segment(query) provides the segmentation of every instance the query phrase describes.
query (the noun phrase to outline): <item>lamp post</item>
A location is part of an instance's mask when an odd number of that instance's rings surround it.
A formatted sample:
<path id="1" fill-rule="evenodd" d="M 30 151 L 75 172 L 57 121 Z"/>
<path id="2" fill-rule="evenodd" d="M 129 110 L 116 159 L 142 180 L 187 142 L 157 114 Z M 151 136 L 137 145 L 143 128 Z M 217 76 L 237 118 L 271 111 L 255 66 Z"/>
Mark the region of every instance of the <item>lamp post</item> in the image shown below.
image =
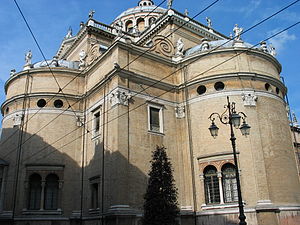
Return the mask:
<path id="1" fill-rule="evenodd" d="M 233 154 L 234 158 L 235 168 L 237 187 L 238 196 L 239 214 L 239 221 L 240 219 L 239 225 L 247 225 L 246 221 L 246 217 L 244 213 L 244 208 L 242 198 L 241 189 L 237 159 L 236 150 L 236 144 L 235 142 L 236 140 L 233 127 L 234 127 L 241 130 L 242 135 L 246 136 L 249 135 L 250 131 L 250 127 L 246 122 L 246 117 L 247 117 L 243 112 L 239 112 L 237 113 L 235 109 L 235 104 L 234 102 L 230 103 L 229 98 L 227 95 L 227 105 L 223 106 L 227 109 L 220 115 L 219 113 L 212 113 L 209 117 L 212 123 L 210 127 L 209 128 L 211 134 L 215 139 L 218 134 L 218 130 L 220 129 L 216 126 L 215 121 L 217 117 L 220 121 L 220 122 L 226 125 L 230 124 L 230 138 L 232 146 Z M 240 123 L 242 118 L 243 121 L 242 126 Z"/>

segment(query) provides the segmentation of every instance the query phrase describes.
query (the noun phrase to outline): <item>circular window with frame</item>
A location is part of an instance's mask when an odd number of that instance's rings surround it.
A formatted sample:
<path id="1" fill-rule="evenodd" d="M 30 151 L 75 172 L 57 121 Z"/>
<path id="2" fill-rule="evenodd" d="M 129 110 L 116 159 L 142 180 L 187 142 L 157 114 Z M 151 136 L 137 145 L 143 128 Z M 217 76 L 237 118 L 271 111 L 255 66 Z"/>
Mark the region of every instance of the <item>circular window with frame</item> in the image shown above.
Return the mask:
<path id="1" fill-rule="evenodd" d="M 201 95 L 205 93 L 207 89 L 206 88 L 204 85 L 200 85 L 197 89 L 197 92 L 200 96 Z"/>
<path id="2" fill-rule="evenodd" d="M 225 88 L 225 84 L 222 82 L 216 82 L 214 86 L 214 87 L 216 91 L 220 91 L 224 89 Z"/>
<path id="3" fill-rule="evenodd" d="M 39 99 L 37 102 L 37 106 L 41 108 L 43 108 L 46 104 L 46 100 L 44 99 Z"/>
<path id="4" fill-rule="evenodd" d="M 58 99 L 54 101 L 54 104 L 55 108 L 62 108 L 63 106 L 63 101 L 59 99 Z"/>

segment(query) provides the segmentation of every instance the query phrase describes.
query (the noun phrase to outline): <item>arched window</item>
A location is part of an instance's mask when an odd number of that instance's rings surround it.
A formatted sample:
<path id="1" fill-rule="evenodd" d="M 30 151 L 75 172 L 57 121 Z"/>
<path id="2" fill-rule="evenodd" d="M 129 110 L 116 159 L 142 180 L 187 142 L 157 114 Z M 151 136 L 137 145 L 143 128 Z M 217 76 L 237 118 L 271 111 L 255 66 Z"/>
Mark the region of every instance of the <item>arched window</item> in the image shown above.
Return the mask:
<path id="1" fill-rule="evenodd" d="M 222 178 L 224 197 L 224 202 L 226 203 L 239 201 L 238 200 L 237 186 L 235 170 L 235 166 L 231 164 L 225 164 L 222 168 Z"/>
<path id="2" fill-rule="evenodd" d="M 59 179 L 57 175 L 53 174 L 49 174 L 46 178 L 45 191 L 44 206 L 46 210 L 53 210 L 57 209 L 58 195 L 59 183 Z"/>
<path id="3" fill-rule="evenodd" d="M 126 31 L 130 33 L 133 31 L 133 22 L 130 20 L 128 20 L 125 25 L 126 27 Z"/>
<path id="4" fill-rule="evenodd" d="M 41 176 L 38 174 L 32 174 L 29 178 L 29 183 L 28 202 L 28 209 L 33 210 L 35 210 L 40 209 L 41 199 L 41 193 L 42 189 L 41 180 Z"/>
<path id="5" fill-rule="evenodd" d="M 145 28 L 145 22 L 143 18 L 139 18 L 137 21 L 137 27 L 140 32 L 142 32 Z"/>
<path id="6" fill-rule="evenodd" d="M 209 166 L 205 168 L 204 173 L 204 180 L 206 203 L 209 204 L 215 204 L 215 203 L 219 204 L 220 202 L 220 195 L 218 179 L 217 174 L 217 169 L 213 166 Z"/>

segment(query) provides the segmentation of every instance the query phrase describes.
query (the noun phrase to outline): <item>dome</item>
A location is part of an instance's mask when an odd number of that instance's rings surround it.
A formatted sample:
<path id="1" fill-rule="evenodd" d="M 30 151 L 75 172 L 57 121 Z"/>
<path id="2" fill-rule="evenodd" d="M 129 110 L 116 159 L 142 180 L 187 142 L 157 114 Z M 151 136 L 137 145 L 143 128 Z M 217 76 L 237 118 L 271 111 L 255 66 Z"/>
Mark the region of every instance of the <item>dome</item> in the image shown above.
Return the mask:
<path id="1" fill-rule="evenodd" d="M 166 12 L 166 9 L 159 7 L 158 7 L 154 5 L 149 5 L 145 6 L 137 6 L 133 8 L 130 8 L 119 15 L 114 21 L 116 21 L 122 18 L 123 17 L 133 14 L 141 13 L 145 12 L 148 13 L 150 12 L 162 14 Z"/>
<path id="2" fill-rule="evenodd" d="M 155 6 L 152 0 L 140 0 L 137 6 L 133 8 L 128 9 L 122 13 L 116 18 L 112 24 L 112 26 L 122 28 L 122 30 L 135 35 L 138 35 L 146 29 L 146 28 L 151 26 L 160 16 L 166 12 L 166 9 L 159 7 Z"/>

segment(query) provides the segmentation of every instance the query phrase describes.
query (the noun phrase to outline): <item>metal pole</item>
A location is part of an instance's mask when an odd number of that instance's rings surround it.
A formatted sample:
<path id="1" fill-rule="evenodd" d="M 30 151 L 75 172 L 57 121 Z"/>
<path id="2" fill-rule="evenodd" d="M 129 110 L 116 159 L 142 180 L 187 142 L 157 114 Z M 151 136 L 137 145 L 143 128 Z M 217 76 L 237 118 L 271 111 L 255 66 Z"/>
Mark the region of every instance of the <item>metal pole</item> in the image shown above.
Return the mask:
<path id="1" fill-rule="evenodd" d="M 231 134 L 231 138 L 230 138 L 232 146 L 234 158 L 235 168 L 236 177 L 237 185 L 238 196 L 239 214 L 239 221 L 240 219 L 239 225 L 247 225 L 246 221 L 246 217 L 244 213 L 243 203 L 242 198 L 241 187 L 240 182 L 238 165 L 236 153 L 236 145 L 235 141 L 236 139 L 234 133 L 231 117 L 232 114 L 229 99 L 229 97 L 227 97 L 228 102 L 229 120 Z"/>

